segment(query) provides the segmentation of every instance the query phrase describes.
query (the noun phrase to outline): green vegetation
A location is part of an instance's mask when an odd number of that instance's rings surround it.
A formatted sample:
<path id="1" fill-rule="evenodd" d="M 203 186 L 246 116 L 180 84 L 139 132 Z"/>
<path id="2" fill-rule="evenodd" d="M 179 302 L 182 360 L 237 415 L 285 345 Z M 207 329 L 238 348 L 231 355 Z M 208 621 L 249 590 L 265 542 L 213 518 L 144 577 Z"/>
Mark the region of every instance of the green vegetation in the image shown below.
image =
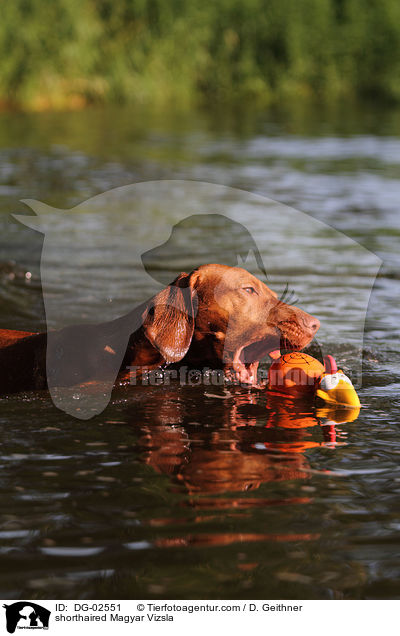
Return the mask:
<path id="1" fill-rule="evenodd" d="M 0 24 L 0 104 L 36 109 L 78 107 L 93 102 L 136 102 L 159 105 L 172 101 L 185 106 L 201 101 L 222 102 L 234 100 L 267 103 L 282 97 L 295 99 L 301 96 L 330 100 L 341 96 L 354 97 L 374 96 L 400 101 L 400 3 L 396 0 L 12 0 L 2 2 L 2 18 Z"/>

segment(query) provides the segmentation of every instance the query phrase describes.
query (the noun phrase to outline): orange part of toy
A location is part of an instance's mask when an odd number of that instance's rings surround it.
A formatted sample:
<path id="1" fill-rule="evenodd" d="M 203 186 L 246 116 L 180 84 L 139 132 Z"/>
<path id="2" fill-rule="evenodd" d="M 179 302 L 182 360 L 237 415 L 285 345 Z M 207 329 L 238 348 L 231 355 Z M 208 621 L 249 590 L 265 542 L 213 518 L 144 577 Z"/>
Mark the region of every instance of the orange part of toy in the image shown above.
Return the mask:
<path id="1" fill-rule="evenodd" d="M 323 365 L 317 360 L 311 356 L 300 352 L 291 352 L 282 356 L 271 365 L 268 376 L 269 386 L 270 390 L 276 391 L 296 397 L 310 395 L 314 393 L 316 384 L 325 370 Z"/>

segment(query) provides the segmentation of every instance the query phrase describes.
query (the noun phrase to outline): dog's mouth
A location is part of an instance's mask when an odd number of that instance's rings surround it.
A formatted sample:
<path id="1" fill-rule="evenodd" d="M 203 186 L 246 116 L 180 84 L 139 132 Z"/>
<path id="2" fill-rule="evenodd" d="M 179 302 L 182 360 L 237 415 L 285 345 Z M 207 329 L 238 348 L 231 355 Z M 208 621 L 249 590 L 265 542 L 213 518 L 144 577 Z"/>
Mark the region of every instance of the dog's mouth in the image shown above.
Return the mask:
<path id="1" fill-rule="evenodd" d="M 234 356 L 233 363 L 233 369 L 236 380 L 241 383 L 252 384 L 257 384 L 257 372 L 260 360 L 267 355 L 274 359 L 279 358 L 281 354 L 280 347 L 280 334 L 250 344 L 242 347 L 237 350 Z"/>
<path id="2" fill-rule="evenodd" d="M 233 368 L 235 377 L 240 383 L 253 384 L 257 384 L 257 373 L 260 360 L 268 355 L 273 361 L 280 357 L 282 352 L 295 351 L 301 350 L 313 339 L 307 336 L 298 324 L 292 321 L 288 321 L 279 325 L 279 329 L 276 330 L 276 334 L 242 347 L 237 350 L 234 356 L 233 363 Z"/>

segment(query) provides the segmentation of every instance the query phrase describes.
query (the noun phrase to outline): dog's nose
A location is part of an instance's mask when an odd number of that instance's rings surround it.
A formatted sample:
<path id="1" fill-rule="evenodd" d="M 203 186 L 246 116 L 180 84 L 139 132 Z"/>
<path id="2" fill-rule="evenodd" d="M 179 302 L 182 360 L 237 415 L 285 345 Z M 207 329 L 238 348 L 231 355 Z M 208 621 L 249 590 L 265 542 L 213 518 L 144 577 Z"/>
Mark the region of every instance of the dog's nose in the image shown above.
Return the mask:
<path id="1" fill-rule="evenodd" d="M 320 321 L 315 317 L 311 316 L 310 315 L 306 321 L 306 326 L 311 332 L 316 333 L 318 330 L 320 326 Z"/>

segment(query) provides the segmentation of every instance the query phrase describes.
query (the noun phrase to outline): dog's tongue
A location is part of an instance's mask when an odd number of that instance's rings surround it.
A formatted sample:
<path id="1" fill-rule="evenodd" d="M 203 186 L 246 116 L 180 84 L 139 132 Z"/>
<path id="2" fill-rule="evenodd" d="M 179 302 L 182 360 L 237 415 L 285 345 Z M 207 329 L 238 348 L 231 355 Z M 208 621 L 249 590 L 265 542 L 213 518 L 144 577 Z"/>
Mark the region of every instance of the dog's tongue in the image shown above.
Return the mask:
<path id="1" fill-rule="evenodd" d="M 269 352 L 269 356 L 273 359 L 276 360 L 280 358 L 281 357 L 281 353 L 280 349 L 279 349 Z"/>

